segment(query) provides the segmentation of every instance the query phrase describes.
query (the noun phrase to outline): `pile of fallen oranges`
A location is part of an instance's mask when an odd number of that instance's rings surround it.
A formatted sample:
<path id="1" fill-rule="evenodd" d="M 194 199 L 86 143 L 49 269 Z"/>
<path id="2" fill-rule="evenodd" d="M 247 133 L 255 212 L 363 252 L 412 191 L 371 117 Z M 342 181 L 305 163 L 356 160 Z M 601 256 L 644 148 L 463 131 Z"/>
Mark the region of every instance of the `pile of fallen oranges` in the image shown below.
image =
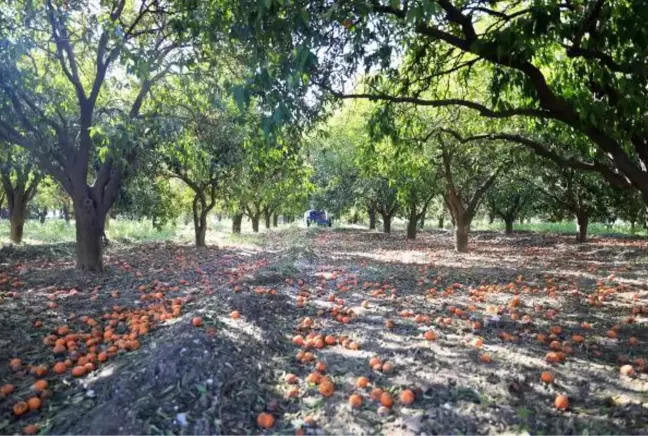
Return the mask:
<path id="1" fill-rule="evenodd" d="M 9 365 L 17 380 L 21 381 L 30 375 L 37 379 L 29 389 L 17 390 L 15 385 L 8 383 L 0 388 L 0 397 L 7 398 L 15 397 L 11 407 L 14 415 L 19 417 L 40 409 L 42 405 L 51 395 L 49 388 L 53 377 L 82 377 L 91 373 L 107 361 L 119 354 L 134 351 L 140 348 L 140 338 L 148 335 L 151 330 L 164 321 L 181 316 L 185 298 L 166 298 L 164 292 L 172 292 L 178 290 L 178 286 L 170 286 L 154 281 L 149 293 L 149 288 L 143 285 L 138 288 L 142 295 L 141 301 L 154 301 L 144 308 L 132 309 L 114 305 L 111 310 L 98 317 L 68 315 L 69 324 L 56 326 L 43 339 L 43 344 L 51 349 L 51 355 L 42 362 L 26 364 L 19 358 L 14 358 L 9 361 Z M 22 431 L 27 434 L 35 434 L 39 429 L 31 424 Z M 33 322 L 35 327 L 42 327 L 42 321 Z M 44 378 L 50 376 L 50 382 Z M 117 292 L 111 290 L 111 295 Z"/>

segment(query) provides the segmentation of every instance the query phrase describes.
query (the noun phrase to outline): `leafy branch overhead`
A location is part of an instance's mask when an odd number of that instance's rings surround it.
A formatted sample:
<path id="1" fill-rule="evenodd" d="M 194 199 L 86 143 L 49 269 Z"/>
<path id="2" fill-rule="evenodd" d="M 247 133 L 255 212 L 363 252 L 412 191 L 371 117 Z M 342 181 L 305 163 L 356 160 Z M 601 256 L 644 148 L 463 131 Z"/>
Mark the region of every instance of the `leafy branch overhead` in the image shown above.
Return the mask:
<path id="1" fill-rule="evenodd" d="M 269 109 L 287 106 L 308 117 L 309 112 L 300 109 L 311 107 L 310 102 L 351 98 L 436 108 L 463 108 L 489 118 L 523 118 L 521 131 L 506 133 L 514 136 L 499 139 L 516 141 L 553 124 L 571 135 L 582 135 L 594 146 L 574 154 L 569 144 L 560 143 L 547 155 L 545 147 L 536 149 L 563 165 L 590 169 L 639 191 L 648 202 L 648 125 L 645 118 L 648 77 L 644 67 L 648 53 L 648 31 L 643 24 L 648 16 L 642 1 L 614 2 L 573 2 L 549 1 L 538 5 L 507 1 L 383 1 L 331 3 L 322 1 L 258 2 L 250 0 L 241 2 L 235 36 L 250 45 L 257 57 L 258 69 L 250 83 L 250 90 L 273 86 L 273 92 L 267 96 Z M 362 90 L 349 89 L 348 81 L 357 78 L 359 71 L 364 73 Z"/>

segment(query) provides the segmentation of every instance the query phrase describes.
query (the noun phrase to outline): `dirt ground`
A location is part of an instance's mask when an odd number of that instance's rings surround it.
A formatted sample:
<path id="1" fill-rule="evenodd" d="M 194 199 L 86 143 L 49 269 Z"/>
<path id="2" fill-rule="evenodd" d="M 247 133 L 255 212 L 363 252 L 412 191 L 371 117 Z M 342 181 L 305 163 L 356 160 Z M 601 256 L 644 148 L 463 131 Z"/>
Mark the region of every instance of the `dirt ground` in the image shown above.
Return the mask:
<path id="1" fill-rule="evenodd" d="M 71 245 L 7 248 L 0 251 L 0 385 L 14 384 L 14 392 L 0 395 L 0 434 L 22 433 L 28 424 L 35 424 L 41 434 L 455 434 L 529 433 L 536 434 L 648 434 L 648 351 L 648 240 L 599 236 L 585 244 L 574 244 L 572 237 L 523 233 L 507 236 L 490 231 L 472 234 L 470 254 L 458 255 L 452 251 L 452 236 L 446 232 L 423 232 L 415 242 L 405 241 L 402 231 L 389 235 L 354 229 L 293 229 L 265 234 L 261 245 L 246 244 L 201 249 L 171 244 L 110 246 L 106 258 L 107 271 L 100 275 L 75 272 Z M 41 405 L 18 417 L 11 409 L 18 403 L 34 397 L 41 399 Z M 393 396 L 393 406 L 384 408 L 370 396 L 376 387 Z M 271 429 L 260 428 L 256 419 L 264 411 L 276 419 Z M 331 396 L 320 394 L 322 375 L 335 387 Z M 557 395 L 567 395 L 569 407 L 560 410 L 553 405 Z M 39 378 L 49 382 L 44 391 L 36 392 L 33 383 Z M 358 407 L 348 405 L 351 394 L 358 394 L 363 403 Z M 415 395 L 412 403 L 399 396 L 408 388 Z M 540 381 L 543 370 L 554 376 L 551 384 Z M 84 366 L 85 375 L 73 377 L 72 368 Z M 366 387 L 356 386 L 361 375 L 369 379 Z M 373 369 L 368 361 L 375 356 L 382 362 Z M 202 317 L 202 326 L 192 325 L 195 317 Z"/>

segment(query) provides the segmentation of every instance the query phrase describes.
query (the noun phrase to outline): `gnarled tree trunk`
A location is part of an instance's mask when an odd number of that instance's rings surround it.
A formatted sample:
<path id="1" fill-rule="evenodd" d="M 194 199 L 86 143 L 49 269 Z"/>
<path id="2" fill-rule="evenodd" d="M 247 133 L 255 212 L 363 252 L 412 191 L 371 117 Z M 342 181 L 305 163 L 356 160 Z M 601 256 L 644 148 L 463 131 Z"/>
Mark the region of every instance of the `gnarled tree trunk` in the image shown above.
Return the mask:
<path id="1" fill-rule="evenodd" d="M 84 197 L 75 199 L 74 204 L 74 209 L 76 225 L 77 268 L 82 270 L 99 272 L 103 270 L 103 249 L 102 240 L 104 233 L 107 211 L 95 205 L 89 197 Z"/>
<path id="2" fill-rule="evenodd" d="M 243 218 L 243 213 L 236 213 L 232 218 L 232 233 L 239 234 L 241 233 L 241 226 Z"/>
<path id="3" fill-rule="evenodd" d="M 195 242 L 197 247 L 206 247 L 207 216 L 215 205 L 215 199 L 216 193 L 214 185 L 208 185 L 200 186 L 194 183 L 194 198 L 192 207 L 195 237 Z M 208 192 L 209 200 L 207 199 L 206 192 Z"/>
<path id="4" fill-rule="evenodd" d="M 505 219 L 504 217 L 505 225 L 505 234 L 512 234 L 513 232 L 514 218 L 510 217 L 506 217 Z"/>
<path id="5" fill-rule="evenodd" d="M 199 223 L 195 227 L 195 242 L 197 247 L 206 247 L 206 239 L 207 221 L 205 216 L 201 215 L 199 219 Z"/>
<path id="6" fill-rule="evenodd" d="M 443 161 L 446 179 L 446 190 L 444 196 L 444 200 L 453 220 L 455 236 L 455 250 L 460 253 L 468 252 L 468 236 L 472 220 L 475 215 L 481 200 L 485 194 L 494 182 L 502 167 L 496 169 L 493 173 L 485 179 L 477 189 L 473 192 L 468 201 L 462 200 L 453 181 L 451 167 L 451 157 L 444 146 L 442 152 Z M 467 197 L 464 192 L 463 198 Z"/>
<path id="7" fill-rule="evenodd" d="M 26 203 L 19 204 L 15 205 L 9 209 L 10 230 L 10 240 L 14 243 L 18 244 L 22 243 L 24 224 L 26 216 Z"/>
<path id="8" fill-rule="evenodd" d="M 271 211 L 267 208 L 265 208 L 263 213 L 264 215 L 265 228 L 268 229 L 272 228 L 271 227 Z"/>
<path id="9" fill-rule="evenodd" d="M 207 216 L 210 210 L 206 205 L 206 201 L 202 201 L 201 194 L 196 193 L 193 204 L 193 216 L 195 236 L 195 241 L 196 247 L 206 247 Z"/>
<path id="10" fill-rule="evenodd" d="M 18 189 L 18 190 L 13 191 L 9 197 L 9 207 L 10 233 L 10 238 L 13 243 L 19 244 L 22 242 L 24 225 L 27 215 L 27 211 L 28 199 L 22 190 Z"/>
<path id="11" fill-rule="evenodd" d="M 31 171 L 30 166 L 23 168 L 18 168 L 15 183 L 12 178 L 8 163 L 0 169 L 0 180 L 6 196 L 10 223 L 10 238 L 12 242 L 17 244 L 22 243 L 24 223 L 27 217 L 27 208 L 29 201 L 34 197 L 40 179 L 40 175 L 33 175 L 31 182 L 27 185 L 27 180 Z"/>
<path id="12" fill-rule="evenodd" d="M 253 232 L 258 233 L 259 231 L 260 214 L 257 214 L 250 217 L 252 224 L 252 228 Z"/>
<path id="13" fill-rule="evenodd" d="M 412 240 L 416 238 L 418 217 L 417 211 L 415 205 L 410 205 L 410 209 L 408 218 L 407 231 L 407 239 L 412 239 Z"/>
<path id="14" fill-rule="evenodd" d="M 370 207 L 368 208 L 369 224 L 369 229 L 371 230 L 375 230 L 376 228 L 376 213 L 377 213 L 375 208 Z"/>
<path id="15" fill-rule="evenodd" d="M 589 220 L 589 215 L 587 209 L 582 208 L 576 213 L 577 223 L 577 238 L 576 236 L 578 242 L 584 242 L 587 240 L 587 236 Z"/>
<path id="16" fill-rule="evenodd" d="M 383 232 L 389 234 L 391 231 L 391 226 L 392 216 L 388 214 L 381 214 L 383 221 Z"/>
<path id="17" fill-rule="evenodd" d="M 468 237 L 470 229 L 470 221 L 462 219 L 457 219 L 457 221 L 454 229 L 455 235 L 455 250 L 460 253 L 468 253 Z"/>

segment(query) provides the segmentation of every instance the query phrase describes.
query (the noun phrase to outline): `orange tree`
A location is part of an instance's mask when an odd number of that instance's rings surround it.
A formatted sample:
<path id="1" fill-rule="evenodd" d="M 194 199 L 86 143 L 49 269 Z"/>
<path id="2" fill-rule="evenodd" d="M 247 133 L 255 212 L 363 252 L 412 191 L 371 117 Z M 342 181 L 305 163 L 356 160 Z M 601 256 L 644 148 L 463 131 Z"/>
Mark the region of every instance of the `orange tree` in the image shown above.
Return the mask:
<path id="1" fill-rule="evenodd" d="M 148 0 L 137 2 L 118 0 L 91 2 L 45 0 L 41 2 L 19 1 L 5 3 L 0 10 L 0 140 L 28 150 L 44 170 L 59 182 L 72 199 L 76 224 L 77 267 L 84 270 L 102 271 L 102 239 L 106 217 L 141 150 L 148 145 L 146 114 L 147 98 L 154 87 L 173 69 L 184 63 L 191 50 L 185 46 L 179 32 L 177 9 L 173 2 L 165 0 Z"/>
<path id="2" fill-rule="evenodd" d="M 193 77 L 169 81 L 156 98 L 156 104 L 160 104 L 157 135 L 159 139 L 157 157 L 166 176 L 182 181 L 192 191 L 192 216 L 194 225 L 196 246 L 200 247 L 205 246 L 208 215 L 215 207 L 227 184 L 236 183 L 236 176 L 244 157 L 243 147 L 248 139 L 246 125 L 249 121 L 244 113 L 239 112 L 229 95 L 222 90 L 219 84 L 205 78 Z"/>
<path id="3" fill-rule="evenodd" d="M 10 237 L 11 241 L 17 244 L 22 243 L 24 224 L 28 216 L 28 205 L 37 193 L 37 189 L 42 178 L 42 175 L 33 159 L 24 151 L 5 144 L 0 150 L 0 157 L 2 161 L 0 164 L 0 180 L 5 197 L 6 195 L 10 224 Z"/>
<path id="4" fill-rule="evenodd" d="M 574 154 L 564 143 L 533 142 L 525 130 L 499 138 L 521 143 L 565 166 L 579 170 L 600 172 L 609 182 L 637 189 L 648 204 L 648 121 L 645 116 L 648 103 L 648 71 L 645 67 L 648 56 L 648 11 L 643 0 L 629 0 L 624 2 L 547 0 L 542 2 L 521 2 L 514 0 L 351 0 L 340 2 L 301 0 L 285 1 L 243 0 L 234 8 L 232 34 L 250 45 L 258 62 L 257 74 L 250 80 L 251 88 L 272 90 L 266 95 L 278 121 L 284 118 L 291 107 L 303 108 L 318 97 L 362 98 L 431 107 L 461 106 L 488 118 L 507 119 L 522 117 L 536 120 L 541 127 L 549 123 L 560 125 L 572 134 L 584 135 L 593 146 Z M 484 85 L 478 96 L 444 92 L 444 80 L 453 74 L 468 83 Z M 350 93 L 343 85 L 361 70 L 372 73 L 364 92 Z M 221 9 L 219 2 L 206 4 L 187 1 L 190 6 Z"/>
<path id="5" fill-rule="evenodd" d="M 283 210 L 291 214 L 295 211 L 306 207 L 306 201 L 311 191 L 312 187 L 309 181 L 309 173 L 296 149 L 294 132 L 289 133 L 285 131 L 281 134 L 277 132 L 271 136 L 264 136 L 261 131 L 246 146 L 244 151 L 245 157 L 235 181 L 227 188 L 230 208 L 234 213 L 235 222 L 234 231 L 240 233 L 240 221 L 244 214 L 251 220 L 253 232 L 258 232 L 261 219 L 265 218 L 267 228 L 269 228 L 271 215 Z"/>

